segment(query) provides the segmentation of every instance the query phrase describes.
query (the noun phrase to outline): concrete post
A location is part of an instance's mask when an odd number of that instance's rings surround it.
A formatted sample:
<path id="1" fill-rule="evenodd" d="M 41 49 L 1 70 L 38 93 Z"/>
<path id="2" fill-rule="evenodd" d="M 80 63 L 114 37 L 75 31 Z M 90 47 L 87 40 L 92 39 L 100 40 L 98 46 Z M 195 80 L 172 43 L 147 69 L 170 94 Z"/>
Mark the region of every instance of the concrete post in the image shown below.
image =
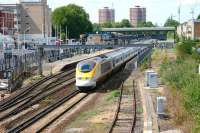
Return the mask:
<path id="1" fill-rule="evenodd" d="M 115 39 L 114 42 L 115 45 L 118 45 L 118 39 Z"/>
<path id="2" fill-rule="evenodd" d="M 43 47 L 38 47 L 38 57 L 39 55 L 38 64 L 39 69 L 38 67 L 39 70 L 39 73 L 38 74 L 42 76 L 43 74 L 42 62 L 43 60 L 43 54 L 44 50 Z"/>
<path id="3" fill-rule="evenodd" d="M 126 40 L 124 38 L 123 43 L 125 47 L 126 44 Z"/>
<path id="4" fill-rule="evenodd" d="M 138 67 L 138 61 L 136 60 L 134 64 L 135 71 Z"/>
<path id="5" fill-rule="evenodd" d="M 200 73 L 200 63 L 199 65 L 199 75 Z"/>

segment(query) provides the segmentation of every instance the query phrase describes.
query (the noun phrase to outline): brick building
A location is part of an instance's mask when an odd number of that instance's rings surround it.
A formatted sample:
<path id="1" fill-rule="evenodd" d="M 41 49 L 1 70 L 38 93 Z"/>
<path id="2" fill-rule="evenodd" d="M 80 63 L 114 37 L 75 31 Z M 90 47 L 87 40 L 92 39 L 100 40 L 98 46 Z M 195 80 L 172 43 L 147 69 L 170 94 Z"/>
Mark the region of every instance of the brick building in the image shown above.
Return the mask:
<path id="1" fill-rule="evenodd" d="M 19 0 L 20 4 L 0 4 L 0 17 L 4 18 L 0 20 L 0 24 L 1 30 L 0 32 L 3 33 L 3 32 L 2 28 L 6 34 L 13 36 L 16 34 L 14 33 L 19 33 L 19 36 L 20 40 L 24 40 L 24 32 L 26 35 L 25 37 L 27 41 L 33 38 L 43 38 L 45 34 L 45 36 L 50 36 L 52 31 L 51 26 L 52 28 L 51 19 L 51 10 L 47 4 L 47 0 Z M 4 24 L 4 29 L 3 27 Z"/>
<path id="2" fill-rule="evenodd" d="M 3 35 L 3 31 L 5 35 L 12 35 L 21 27 L 20 24 L 20 19 L 19 15 L 21 14 L 20 7 L 20 5 L 18 4 L 0 4 L 0 29 L 1 29 L 0 31 Z"/>

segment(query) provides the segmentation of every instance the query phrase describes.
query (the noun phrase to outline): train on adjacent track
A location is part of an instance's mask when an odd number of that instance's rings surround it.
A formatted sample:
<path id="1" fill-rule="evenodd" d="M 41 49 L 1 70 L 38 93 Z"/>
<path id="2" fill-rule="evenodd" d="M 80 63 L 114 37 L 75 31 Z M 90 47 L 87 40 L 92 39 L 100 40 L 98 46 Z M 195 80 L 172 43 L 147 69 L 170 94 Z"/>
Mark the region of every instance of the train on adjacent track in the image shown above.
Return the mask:
<path id="1" fill-rule="evenodd" d="M 134 58 L 139 54 L 144 51 L 147 47 L 130 47 L 126 48 L 120 48 L 112 52 L 104 54 L 100 56 L 95 57 L 90 59 L 85 60 L 78 63 L 76 69 L 76 88 L 80 90 L 89 90 L 93 89 L 100 83 L 105 80 L 108 76 L 117 71 L 121 68 L 130 60 Z"/>

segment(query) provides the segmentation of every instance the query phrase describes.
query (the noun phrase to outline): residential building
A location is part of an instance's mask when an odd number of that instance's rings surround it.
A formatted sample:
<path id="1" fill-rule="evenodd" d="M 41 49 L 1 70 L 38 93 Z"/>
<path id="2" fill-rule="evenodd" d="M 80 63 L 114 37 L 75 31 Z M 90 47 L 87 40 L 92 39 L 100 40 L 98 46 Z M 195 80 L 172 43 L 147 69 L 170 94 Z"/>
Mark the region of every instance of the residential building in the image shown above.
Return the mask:
<path id="1" fill-rule="evenodd" d="M 177 27 L 177 33 L 179 37 L 183 37 L 189 39 L 195 40 L 200 39 L 200 20 L 191 20 L 182 24 Z"/>
<path id="2" fill-rule="evenodd" d="M 133 27 L 137 27 L 138 25 L 138 23 L 142 22 L 146 22 L 146 8 L 138 6 L 133 7 L 135 8 L 130 8 L 130 21 Z"/>
<path id="3" fill-rule="evenodd" d="M 20 17 L 21 11 L 21 6 L 18 4 L 0 4 L 0 33 L 4 34 L 5 35 L 13 35 L 17 32 L 19 32 L 19 30 L 21 27 L 21 21 Z"/>
<path id="4" fill-rule="evenodd" d="M 44 37 L 51 36 L 52 29 L 51 16 L 51 10 L 47 4 L 47 0 L 19 0 L 19 4 L 0 4 L 0 17 L 3 19 L 0 19 L 0 31 L 2 34 L 6 34 L 11 36 L 15 38 L 19 38 L 18 41 L 20 40 L 20 43 L 24 43 L 26 39 L 26 41 L 32 41 L 43 42 L 45 41 Z"/>
<path id="5" fill-rule="evenodd" d="M 102 24 L 108 22 L 115 22 L 115 10 L 114 9 L 110 9 L 107 7 L 102 8 L 104 9 L 99 9 L 99 23 Z"/>
<path id="6" fill-rule="evenodd" d="M 51 34 L 51 25 L 52 27 L 51 20 L 51 10 L 47 4 L 47 0 L 36 1 L 36 0 L 23 1 L 21 0 L 22 12 L 24 12 L 20 15 L 22 15 L 22 23 L 23 27 L 21 28 L 22 32 L 26 32 L 26 34 L 37 36 L 47 36 Z M 28 29 L 30 30 L 27 30 Z"/>

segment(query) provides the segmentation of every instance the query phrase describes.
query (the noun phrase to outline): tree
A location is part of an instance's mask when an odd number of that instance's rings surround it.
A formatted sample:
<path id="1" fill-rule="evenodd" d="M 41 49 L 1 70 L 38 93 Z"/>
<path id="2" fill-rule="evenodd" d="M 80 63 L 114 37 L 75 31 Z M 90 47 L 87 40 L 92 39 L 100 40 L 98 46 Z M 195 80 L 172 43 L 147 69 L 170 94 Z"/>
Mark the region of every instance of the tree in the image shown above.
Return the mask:
<path id="1" fill-rule="evenodd" d="M 94 23 L 93 26 L 93 32 L 97 32 L 101 30 L 101 28 L 100 24 Z"/>
<path id="2" fill-rule="evenodd" d="M 122 26 L 120 22 L 114 22 L 116 23 L 112 23 L 112 27 L 115 28 L 121 28 Z"/>
<path id="3" fill-rule="evenodd" d="M 66 33 L 62 32 L 61 35 L 61 40 L 63 40 L 63 42 L 66 38 Z"/>
<path id="4" fill-rule="evenodd" d="M 137 26 L 138 27 L 155 27 L 153 23 L 150 21 L 146 21 L 148 22 L 139 22 Z"/>
<path id="5" fill-rule="evenodd" d="M 100 27 L 107 28 L 120 28 L 127 27 L 131 27 L 131 25 L 128 19 L 124 19 L 120 22 L 107 22 L 100 25 Z M 97 25 L 93 25 L 93 29 L 94 27 L 95 26 Z"/>
<path id="6" fill-rule="evenodd" d="M 65 33 L 66 27 L 68 30 L 69 34 L 69 38 L 79 38 L 80 36 L 80 34 L 82 34 L 86 32 L 91 32 L 92 30 L 92 24 L 89 19 L 89 16 L 82 7 L 78 6 L 74 4 L 69 4 L 69 5 L 57 8 L 57 10 L 56 8 L 52 14 L 52 20 L 54 27 L 60 27 L 61 25 L 62 30 L 61 32 Z"/>
<path id="7" fill-rule="evenodd" d="M 198 19 L 200 20 L 200 13 L 197 18 Z"/>
<path id="8" fill-rule="evenodd" d="M 179 22 L 171 18 L 168 18 L 165 23 L 164 26 L 167 27 L 177 27 L 179 24 Z"/>
<path id="9" fill-rule="evenodd" d="M 113 26 L 114 25 L 110 22 L 106 22 L 106 23 L 101 24 L 101 27 L 106 28 L 112 28 Z"/>
<path id="10" fill-rule="evenodd" d="M 129 20 L 127 19 L 123 19 L 120 23 L 121 27 L 131 27 L 131 24 Z"/>

